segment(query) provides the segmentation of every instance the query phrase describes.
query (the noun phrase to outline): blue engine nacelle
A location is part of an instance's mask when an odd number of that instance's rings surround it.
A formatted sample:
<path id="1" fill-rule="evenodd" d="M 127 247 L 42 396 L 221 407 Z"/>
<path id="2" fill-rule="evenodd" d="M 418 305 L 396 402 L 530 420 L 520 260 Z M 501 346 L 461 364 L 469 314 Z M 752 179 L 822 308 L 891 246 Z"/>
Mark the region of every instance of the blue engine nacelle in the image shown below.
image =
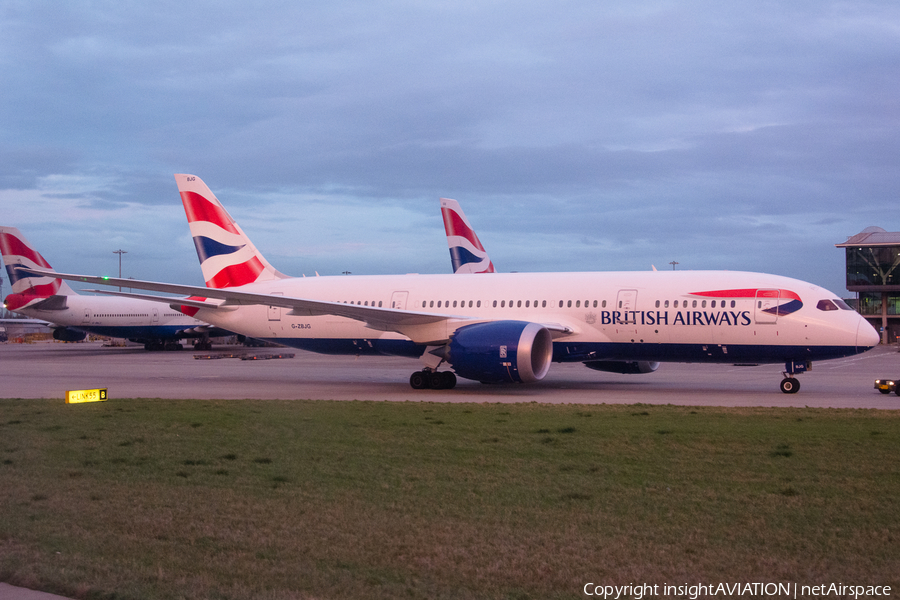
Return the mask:
<path id="1" fill-rule="evenodd" d="M 658 369 L 660 362 L 634 361 L 588 361 L 583 364 L 589 368 L 600 371 L 625 374 L 641 374 L 654 372 Z"/>
<path id="2" fill-rule="evenodd" d="M 541 380 L 549 370 L 553 352 L 552 336 L 547 328 L 535 323 L 508 320 L 476 324 L 461 327 L 451 337 L 448 349 L 448 361 L 458 376 L 487 383 L 516 382 L 529 383 Z"/>
<path id="3" fill-rule="evenodd" d="M 53 329 L 53 338 L 59 341 L 70 342 L 76 342 L 84 340 L 87 337 L 85 332 L 67 328 L 65 327 L 62 327 Z"/>

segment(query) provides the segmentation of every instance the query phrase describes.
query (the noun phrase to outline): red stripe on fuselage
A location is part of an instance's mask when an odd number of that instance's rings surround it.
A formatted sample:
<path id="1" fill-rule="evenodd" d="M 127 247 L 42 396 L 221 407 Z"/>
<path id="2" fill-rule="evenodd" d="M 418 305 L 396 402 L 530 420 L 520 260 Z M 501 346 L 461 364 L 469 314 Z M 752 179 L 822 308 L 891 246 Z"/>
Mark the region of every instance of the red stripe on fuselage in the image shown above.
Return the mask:
<path id="1" fill-rule="evenodd" d="M 699 296 L 721 298 L 754 298 L 758 297 L 765 298 L 777 298 L 797 300 L 801 299 L 799 295 L 792 291 L 783 289 L 779 290 L 767 289 L 748 288 L 744 289 L 739 289 L 698 292 L 690 293 L 690 295 Z"/>

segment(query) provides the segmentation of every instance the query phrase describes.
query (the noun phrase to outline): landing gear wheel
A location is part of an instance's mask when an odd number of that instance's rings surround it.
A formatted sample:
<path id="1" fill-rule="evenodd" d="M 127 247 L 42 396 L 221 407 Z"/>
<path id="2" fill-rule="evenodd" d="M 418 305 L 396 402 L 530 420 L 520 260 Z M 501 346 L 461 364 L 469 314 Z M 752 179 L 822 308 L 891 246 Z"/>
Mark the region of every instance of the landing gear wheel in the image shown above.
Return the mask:
<path id="1" fill-rule="evenodd" d="M 444 381 L 444 389 L 453 389 L 457 382 L 457 378 L 453 372 L 448 371 L 443 373 Z"/>
<path id="2" fill-rule="evenodd" d="M 433 372 L 428 375 L 428 379 L 431 389 L 453 389 L 457 383 L 457 379 L 454 373 L 448 371 L 444 372 Z"/>
<path id="3" fill-rule="evenodd" d="M 430 388 L 438 390 L 439 389 L 444 389 L 445 383 L 444 373 L 442 372 L 433 371 L 427 374 L 427 380 Z"/>
<path id="4" fill-rule="evenodd" d="M 800 385 L 799 381 L 795 378 L 786 378 L 781 381 L 780 386 L 781 391 L 786 394 L 791 394 L 796 393 L 800 390 Z"/>
<path id="5" fill-rule="evenodd" d="M 422 371 L 417 371 L 412 374 L 409 381 L 410 385 L 413 389 L 418 390 L 427 389 L 429 381 L 426 373 Z"/>

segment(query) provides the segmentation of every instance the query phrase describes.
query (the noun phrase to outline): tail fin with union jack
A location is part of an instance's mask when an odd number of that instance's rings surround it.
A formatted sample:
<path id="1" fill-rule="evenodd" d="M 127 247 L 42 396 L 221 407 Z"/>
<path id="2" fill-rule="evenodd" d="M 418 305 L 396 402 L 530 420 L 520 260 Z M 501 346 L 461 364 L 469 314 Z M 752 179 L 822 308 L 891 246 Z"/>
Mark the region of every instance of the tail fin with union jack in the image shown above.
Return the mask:
<path id="1" fill-rule="evenodd" d="M 440 198 L 441 208 L 454 273 L 494 273 L 494 268 L 492 262 L 462 210 L 459 203 L 455 200 Z"/>
<path id="2" fill-rule="evenodd" d="M 256 282 L 285 278 L 286 276 L 273 268 L 257 249 L 203 181 L 198 177 L 186 174 L 175 174 L 176 180 L 207 287 L 219 289 L 240 286 Z"/>
<path id="3" fill-rule="evenodd" d="M 43 303 L 54 296 L 64 296 L 77 294 L 63 280 L 46 276 L 27 274 L 18 270 L 19 267 L 43 268 L 52 270 L 52 268 L 39 252 L 28 242 L 18 229 L 11 227 L 0 227 L 0 251 L 13 291 L 5 300 L 6 309 L 15 310 Z"/>

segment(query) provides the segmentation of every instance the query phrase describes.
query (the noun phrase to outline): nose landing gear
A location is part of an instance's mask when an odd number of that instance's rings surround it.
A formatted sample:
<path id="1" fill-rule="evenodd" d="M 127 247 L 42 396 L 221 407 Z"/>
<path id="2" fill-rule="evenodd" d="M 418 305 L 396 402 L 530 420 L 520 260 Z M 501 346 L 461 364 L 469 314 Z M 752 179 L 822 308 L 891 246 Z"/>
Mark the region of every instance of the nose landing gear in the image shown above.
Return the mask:
<path id="1" fill-rule="evenodd" d="M 795 378 L 786 376 L 780 383 L 780 388 L 783 393 L 790 394 L 796 393 L 800 390 L 800 385 L 799 381 Z"/>
<path id="2" fill-rule="evenodd" d="M 784 379 L 780 382 L 780 388 L 783 393 L 788 394 L 798 393 L 800 387 L 800 382 L 792 375 L 803 373 L 812 368 L 811 362 L 807 361 L 789 361 L 785 363 Z"/>

